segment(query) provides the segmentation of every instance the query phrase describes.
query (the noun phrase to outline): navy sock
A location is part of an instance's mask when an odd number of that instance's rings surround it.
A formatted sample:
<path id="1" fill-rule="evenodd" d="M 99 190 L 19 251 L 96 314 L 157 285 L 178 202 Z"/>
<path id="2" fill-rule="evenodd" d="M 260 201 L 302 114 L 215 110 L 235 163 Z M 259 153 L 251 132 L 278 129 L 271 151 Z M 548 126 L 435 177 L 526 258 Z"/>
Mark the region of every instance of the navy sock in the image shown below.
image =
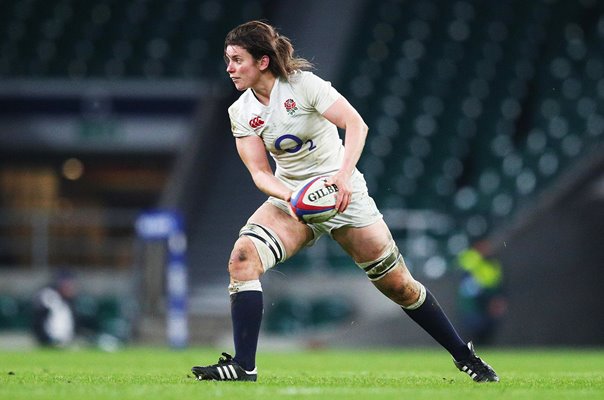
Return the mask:
<path id="1" fill-rule="evenodd" d="M 243 291 L 231 295 L 231 315 L 232 319 L 235 354 L 234 360 L 245 370 L 250 371 L 255 368 L 255 359 L 261 322 L 263 311 L 263 292 L 254 290 L 252 291 Z"/>
<path id="2" fill-rule="evenodd" d="M 426 291 L 426 298 L 423 304 L 416 309 L 410 310 L 403 309 L 408 315 L 452 355 L 455 360 L 460 360 L 467 359 L 471 354 L 466 344 L 460 337 L 444 312 L 436 299 L 427 288 Z"/>

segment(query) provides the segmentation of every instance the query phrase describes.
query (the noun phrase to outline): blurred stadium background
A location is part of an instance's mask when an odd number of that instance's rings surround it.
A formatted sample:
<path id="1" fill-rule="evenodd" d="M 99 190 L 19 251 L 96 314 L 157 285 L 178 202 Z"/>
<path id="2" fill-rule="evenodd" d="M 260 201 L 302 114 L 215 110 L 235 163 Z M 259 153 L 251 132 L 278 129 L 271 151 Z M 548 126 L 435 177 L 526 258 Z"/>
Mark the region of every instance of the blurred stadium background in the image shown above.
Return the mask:
<path id="1" fill-rule="evenodd" d="M 90 333 L 109 334 L 126 343 L 165 343 L 165 244 L 139 240 L 133 225 L 143 210 L 158 208 L 180 211 L 184 217 L 188 243 L 190 344 L 231 345 L 226 260 L 240 226 L 264 198 L 254 187 L 235 151 L 225 108 L 238 96 L 224 71 L 222 50 L 224 35 L 237 24 L 252 19 L 265 18 L 293 40 L 299 54 L 314 61 L 317 74 L 329 80 L 357 107 L 370 127 L 366 149 L 359 165 L 414 274 L 435 292 L 454 321 L 460 323 L 460 253 L 479 242 L 488 241 L 501 268 L 507 310 L 491 342 L 495 345 L 604 345 L 603 295 L 604 231 L 604 3 L 597 0 L 458 0 L 321 1 L 115 0 L 1 0 L 0 9 L 0 345 L 27 345 L 31 295 L 58 270 L 75 271 L 80 289 L 75 307 Z M 264 277 L 266 311 L 261 346 L 312 346 L 429 345 L 432 341 L 373 289 L 364 276 L 336 245 L 325 238 Z"/>

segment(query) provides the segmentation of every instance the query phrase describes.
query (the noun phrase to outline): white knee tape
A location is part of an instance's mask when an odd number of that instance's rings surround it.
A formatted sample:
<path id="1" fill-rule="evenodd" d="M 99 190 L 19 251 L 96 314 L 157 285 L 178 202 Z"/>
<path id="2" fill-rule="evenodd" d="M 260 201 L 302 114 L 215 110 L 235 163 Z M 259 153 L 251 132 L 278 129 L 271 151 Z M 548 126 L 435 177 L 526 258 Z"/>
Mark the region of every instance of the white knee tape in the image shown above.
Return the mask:
<path id="1" fill-rule="evenodd" d="M 403 309 L 408 310 L 414 310 L 418 308 L 425 302 L 426 296 L 426 290 L 424 286 L 424 285 L 419 282 L 416 283 L 419 285 L 420 294 L 418 300 L 414 303 L 408 306 L 401 306 Z"/>
<path id="2" fill-rule="evenodd" d="M 402 256 L 393 240 L 388 248 L 381 257 L 376 260 L 357 264 L 360 268 L 364 270 L 368 277 L 372 281 L 376 281 L 382 278 L 398 265 L 402 260 Z"/>
<path id="3" fill-rule="evenodd" d="M 278 236 L 269 228 L 253 223 L 248 223 L 239 231 L 239 236 L 245 236 L 251 239 L 259 255 L 263 267 L 265 271 L 286 259 L 286 254 L 284 246 Z"/>
<path id="4" fill-rule="evenodd" d="M 241 292 L 246 291 L 262 291 L 261 282 L 258 280 L 253 280 L 249 281 L 232 281 L 228 287 L 228 290 L 230 295 Z"/>

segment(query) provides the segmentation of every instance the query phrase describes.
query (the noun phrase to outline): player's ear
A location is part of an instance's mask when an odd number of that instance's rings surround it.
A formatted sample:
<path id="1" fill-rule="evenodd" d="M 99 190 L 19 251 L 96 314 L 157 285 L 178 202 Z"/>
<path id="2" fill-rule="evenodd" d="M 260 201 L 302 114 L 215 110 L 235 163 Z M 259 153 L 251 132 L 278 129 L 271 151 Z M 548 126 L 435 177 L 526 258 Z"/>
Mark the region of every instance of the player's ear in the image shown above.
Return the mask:
<path id="1" fill-rule="evenodd" d="M 259 59 L 258 64 L 258 66 L 261 71 L 263 71 L 267 69 L 270 63 L 270 59 L 268 55 L 264 55 Z"/>

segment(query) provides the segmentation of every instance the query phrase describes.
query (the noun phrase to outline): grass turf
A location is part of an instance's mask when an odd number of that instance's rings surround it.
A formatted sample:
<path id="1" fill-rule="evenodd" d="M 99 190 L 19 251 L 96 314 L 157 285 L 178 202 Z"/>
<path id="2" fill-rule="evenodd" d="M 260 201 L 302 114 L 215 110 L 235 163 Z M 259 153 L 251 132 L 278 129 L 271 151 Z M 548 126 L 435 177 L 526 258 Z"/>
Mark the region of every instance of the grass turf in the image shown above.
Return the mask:
<path id="1" fill-rule="evenodd" d="M 260 399 L 267 400 L 301 398 L 310 399 L 453 399 L 457 398 L 496 399 L 604 399 L 604 350 L 509 350 L 479 349 L 479 354 L 495 368 L 502 380 L 496 384 L 475 384 L 470 378 L 456 370 L 447 354 L 431 349 L 348 350 L 323 350 L 299 352 L 262 352 L 259 356 L 259 379 L 257 383 L 237 382 L 197 382 L 189 371 L 192 365 L 215 363 L 219 354 L 216 350 L 195 348 L 184 351 L 172 351 L 160 348 L 130 348 L 112 354 L 94 350 L 64 351 L 41 350 L 27 351 L 0 351 L 0 399 L 59 399 L 64 400 L 121 399 Z"/>

